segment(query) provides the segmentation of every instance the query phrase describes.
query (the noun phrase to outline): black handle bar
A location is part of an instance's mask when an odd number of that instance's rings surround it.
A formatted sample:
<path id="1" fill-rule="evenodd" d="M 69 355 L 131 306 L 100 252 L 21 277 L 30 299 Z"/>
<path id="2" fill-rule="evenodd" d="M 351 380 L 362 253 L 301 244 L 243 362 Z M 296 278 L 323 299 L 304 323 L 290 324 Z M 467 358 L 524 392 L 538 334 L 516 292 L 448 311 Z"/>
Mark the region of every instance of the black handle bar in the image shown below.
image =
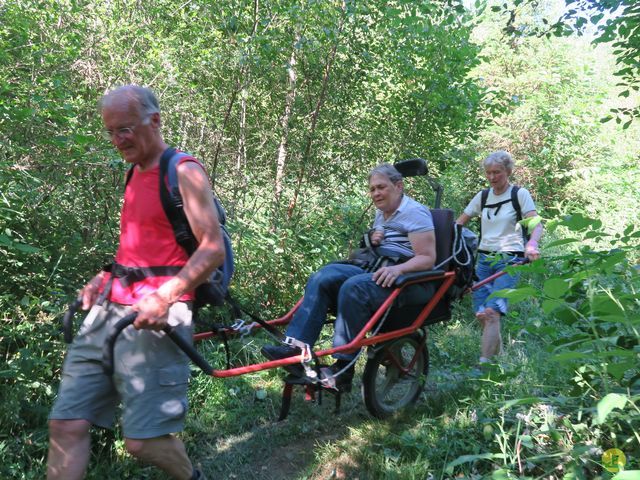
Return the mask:
<path id="1" fill-rule="evenodd" d="M 118 336 L 124 329 L 133 324 L 137 316 L 136 311 L 124 317 L 115 324 L 112 328 L 103 347 L 103 355 L 102 364 L 104 372 L 108 375 L 113 375 L 114 371 L 114 349 L 116 340 Z M 162 329 L 180 349 L 200 368 L 207 374 L 212 375 L 213 369 L 209 364 L 195 349 L 195 348 L 186 341 L 175 331 L 174 327 L 167 325 Z"/>
<path id="2" fill-rule="evenodd" d="M 68 310 L 64 314 L 62 322 L 64 339 L 65 343 L 70 344 L 73 339 L 73 318 L 78 309 L 82 306 L 82 300 L 79 298 L 72 303 L 68 306 Z"/>

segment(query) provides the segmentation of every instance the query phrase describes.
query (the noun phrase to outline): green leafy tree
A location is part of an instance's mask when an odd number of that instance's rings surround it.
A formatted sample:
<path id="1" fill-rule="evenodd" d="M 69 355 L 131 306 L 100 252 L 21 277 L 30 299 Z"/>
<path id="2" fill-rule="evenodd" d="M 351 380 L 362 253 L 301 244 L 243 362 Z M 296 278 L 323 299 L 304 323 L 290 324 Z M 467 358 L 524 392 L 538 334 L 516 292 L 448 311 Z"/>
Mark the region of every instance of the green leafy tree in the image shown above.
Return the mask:
<path id="1" fill-rule="evenodd" d="M 611 44 L 618 68 L 615 74 L 619 79 L 617 86 L 621 87 L 619 93 L 620 98 L 629 98 L 630 102 L 611 109 L 612 115 L 605 117 L 603 122 L 614 118 L 626 128 L 630 125 L 634 118 L 640 116 L 637 93 L 640 89 L 640 22 L 640 5 L 635 0 L 565 0 L 565 11 L 553 20 L 545 9 L 545 4 L 536 0 L 516 0 L 511 3 L 492 7 L 496 11 L 504 11 L 508 17 L 505 29 L 506 33 L 514 36 L 535 35 L 550 37 L 570 36 L 576 34 L 591 33 L 594 44 Z M 540 18 L 535 22 L 522 21 L 523 13 L 530 9 L 540 13 Z"/>

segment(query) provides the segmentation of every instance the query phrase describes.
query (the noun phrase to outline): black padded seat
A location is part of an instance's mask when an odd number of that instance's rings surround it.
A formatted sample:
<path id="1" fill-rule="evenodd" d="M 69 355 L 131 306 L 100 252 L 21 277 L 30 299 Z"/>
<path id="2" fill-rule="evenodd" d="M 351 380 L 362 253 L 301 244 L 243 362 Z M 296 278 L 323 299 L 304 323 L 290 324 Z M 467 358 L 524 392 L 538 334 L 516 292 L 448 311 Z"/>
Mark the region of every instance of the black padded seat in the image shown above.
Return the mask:
<path id="1" fill-rule="evenodd" d="M 380 331 L 386 332 L 409 326 L 416 318 L 441 284 L 441 281 L 433 281 L 420 284 L 412 285 L 406 288 L 397 300 L 397 304 L 391 310 Z M 451 256 L 454 231 L 454 211 L 449 209 L 431 209 L 436 239 L 436 266 L 440 265 L 439 270 L 450 271 L 451 261 L 441 264 Z M 450 303 L 446 295 L 436 306 L 423 324 L 427 325 L 451 319 Z"/>

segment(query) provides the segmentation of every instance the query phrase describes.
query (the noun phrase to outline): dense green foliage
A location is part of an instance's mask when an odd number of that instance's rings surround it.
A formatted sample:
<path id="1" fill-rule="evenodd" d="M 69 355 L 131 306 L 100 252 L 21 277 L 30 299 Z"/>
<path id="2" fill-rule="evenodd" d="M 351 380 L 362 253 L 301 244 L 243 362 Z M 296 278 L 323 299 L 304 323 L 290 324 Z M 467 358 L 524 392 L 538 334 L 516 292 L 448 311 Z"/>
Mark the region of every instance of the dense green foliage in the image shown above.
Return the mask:
<path id="1" fill-rule="evenodd" d="M 459 306 L 452 322 L 432 328 L 432 379 L 417 411 L 384 423 L 359 418 L 364 407 L 353 397 L 342 416 L 324 420 L 330 409 L 303 410 L 282 427 L 268 425 L 277 408 L 279 383 L 277 371 L 220 381 L 196 376 L 190 393 L 194 410 L 185 436 L 194 459 L 220 478 L 330 478 L 332 469 L 353 478 L 444 478 L 455 475 L 502 478 L 591 478 L 605 474 L 599 464 L 602 450 L 615 445 L 628 455 L 627 469 L 640 469 L 640 405 L 638 233 L 639 126 L 625 123 L 637 98 L 637 6 L 632 2 L 597 2 L 605 10 L 624 3 L 624 13 L 608 20 L 598 39 L 617 42 L 613 52 L 576 38 L 541 38 L 503 34 L 504 18 L 479 2 L 471 13 L 458 0 L 341 2 L 248 0 L 174 2 L 9 0 L 0 4 L 0 348 L 4 363 L 0 370 L 1 478 L 42 478 L 47 446 L 46 416 L 55 394 L 64 350 L 58 326 L 59 316 L 74 293 L 114 253 L 125 166 L 99 135 L 98 97 L 112 86 L 134 82 L 151 86 L 160 96 L 166 140 L 202 158 L 228 211 L 238 268 L 233 289 L 243 305 L 267 318 L 285 311 L 300 294 L 307 276 L 323 263 L 344 256 L 371 218 L 363 175 L 375 163 L 417 156 L 428 158 L 431 171 L 445 187 L 444 205 L 459 212 L 484 183 L 477 159 L 494 149 L 508 149 L 516 159 L 516 181 L 532 191 L 549 228 L 542 261 L 527 267 L 521 287 L 509 294 L 516 307 L 506 323 L 507 352 L 483 378 L 468 379 L 467 370 L 476 362 L 478 335 L 466 302 Z M 97 432 L 90 478 L 160 478 L 154 470 L 138 466 L 125 454 L 118 433 Z M 526 2 L 516 2 L 518 22 L 544 30 L 553 10 L 525 10 Z M 255 361 L 259 337 L 235 347 L 236 361 Z M 601 122 L 619 95 L 630 102 L 620 114 L 621 122 Z M 430 188 L 416 181 L 408 185 L 411 195 L 432 202 Z M 205 347 L 212 362 L 222 362 L 222 348 L 213 344 Z M 255 389 L 267 390 L 265 402 L 254 401 Z M 301 460 L 293 471 L 281 466 L 300 456 Z M 584 17 L 580 8 L 563 19 Z M 615 70 L 626 86 L 616 86 Z"/>
<path id="2" fill-rule="evenodd" d="M 504 27 L 506 34 L 517 36 L 536 35 L 549 38 L 553 35 L 557 37 L 584 34 L 592 36 L 594 44 L 611 44 L 616 59 L 617 69 L 614 74 L 618 78 L 619 96 L 623 102 L 609 111 L 614 115 L 608 115 L 603 121 L 615 118 L 617 123 L 623 123 L 623 128 L 628 128 L 634 118 L 640 116 L 637 93 L 640 89 L 640 5 L 635 0 L 563 0 L 566 7 L 559 16 L 554 17 L 548 8 L 548 3 L 535 0 L 514 0 L 491 7 L 495 11 L 504 11 L 508 19 Z M 535 15 L 531 16 L 530 9 L 534 9 Z"/>

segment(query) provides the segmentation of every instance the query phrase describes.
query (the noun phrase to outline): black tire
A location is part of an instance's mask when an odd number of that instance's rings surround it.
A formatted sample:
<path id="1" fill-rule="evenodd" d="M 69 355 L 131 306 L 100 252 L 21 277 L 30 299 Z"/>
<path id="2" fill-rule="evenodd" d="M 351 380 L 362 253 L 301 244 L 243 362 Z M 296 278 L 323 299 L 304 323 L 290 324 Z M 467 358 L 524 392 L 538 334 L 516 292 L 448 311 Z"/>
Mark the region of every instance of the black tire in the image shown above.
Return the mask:
<path id="1" fill-rule="evenodd" d="M 362 388 L 363 400 L 368 410 L 375 418 L 385 419 L 400 410 L 414 404 L 424 389 L 429 366 L 429 356 L 425 336 L 417 333 L 390 341 L 379 347 L 373 357 L 367 361 L 363 375 Z M 418 351 L 416 361 L 408 372 L 404 375 L 398 365 L 407 368 Z M 395 363 L 391 358 L 395 358 Z"/>

